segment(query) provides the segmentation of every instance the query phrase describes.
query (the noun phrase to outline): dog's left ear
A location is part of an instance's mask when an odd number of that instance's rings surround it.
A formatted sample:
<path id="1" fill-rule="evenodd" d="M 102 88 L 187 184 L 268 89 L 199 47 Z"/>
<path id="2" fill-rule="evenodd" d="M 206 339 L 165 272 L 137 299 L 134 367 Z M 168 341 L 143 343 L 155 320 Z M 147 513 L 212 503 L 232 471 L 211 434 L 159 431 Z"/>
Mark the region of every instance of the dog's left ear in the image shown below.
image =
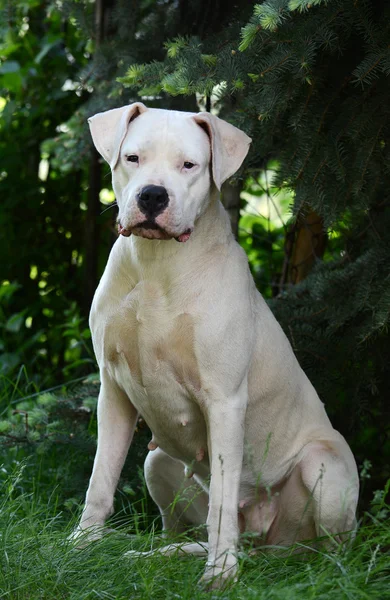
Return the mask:
<path id="1" fill-rule="evenodd" d="M 148 110 L 146 106 L 141 102 L 137 102 L 127 106 L 99 113 L 88 119 L 88 121 L 93 141 L 96 148 L 101 155 L 109 164 L 112 170 L 115 168 L 119 157 L 121 147 L 128 130 L 129 124 L 142 113 Z"/>
<path id="2" fill-rule="evenodd" d="M 223 182 L 236 172 L 240 167 L 248 152 L 250 144 L 252 140 L 241 130 L 221 119 L 209 113 L 198 113 L 194 118 L 195 122 L 203 128 L 209 136 L 211 143 L 212 167 L 213 177 L 216 187 L 220 190 Z"/>

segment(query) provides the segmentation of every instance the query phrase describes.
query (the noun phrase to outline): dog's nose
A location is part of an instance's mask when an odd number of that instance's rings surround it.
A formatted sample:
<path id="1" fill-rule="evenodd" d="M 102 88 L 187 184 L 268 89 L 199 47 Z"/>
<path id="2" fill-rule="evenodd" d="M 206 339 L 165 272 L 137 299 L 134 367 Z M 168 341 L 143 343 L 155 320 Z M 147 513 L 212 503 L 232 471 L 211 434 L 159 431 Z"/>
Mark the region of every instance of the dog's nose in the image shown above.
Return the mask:
<path id="1" fill-rule="evenodd" d="M 148 217 L 154 217 L 161 213 L 168 206 L 169 200 L 167 191 L 163 186 L 149 185 L 141 189 L 138 198 L 138 205 L 141 211 Z"/>

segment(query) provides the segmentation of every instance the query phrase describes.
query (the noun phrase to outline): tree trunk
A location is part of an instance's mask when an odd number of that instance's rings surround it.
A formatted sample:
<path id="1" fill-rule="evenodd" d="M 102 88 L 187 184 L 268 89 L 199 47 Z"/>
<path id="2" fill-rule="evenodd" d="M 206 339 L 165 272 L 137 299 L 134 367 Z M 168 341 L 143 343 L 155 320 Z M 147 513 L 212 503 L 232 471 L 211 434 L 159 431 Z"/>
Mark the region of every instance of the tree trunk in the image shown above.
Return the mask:
<path id="1" fill-rule="evenodd" d="M 92 301 L 98 282 L 98 260 L 100 237 L 100 225 L 98 221 L 100 210 L 100 201 L 99 197 L 101 186 L 102 167 L 99 154 L 93 147 L 91 151 L 89 170 L 89 184 L 87 200 L 87 210 L 85 226 L 85 277 L 84 298 L 83 305 L 84 313 L 88 315 Z M 95 7 L 95 48 L 98 49 L 104 38 L 104 32 L 105 0 L 96 0 Z"/>
<path id="2" fill-rule="evenodd" d="M 322 258 L 326 247 L 327 239 L 327 235 L 324 229 L 323 219 L 314 211 L 309 211 L 306 215 L 300 214 L 286 235 L 285 252 L 285 257 L 280 285 L 280 290 L 283 290 L 287 283 L 294 284 L 298 283 L 307 277 L 316 260 Z"/>

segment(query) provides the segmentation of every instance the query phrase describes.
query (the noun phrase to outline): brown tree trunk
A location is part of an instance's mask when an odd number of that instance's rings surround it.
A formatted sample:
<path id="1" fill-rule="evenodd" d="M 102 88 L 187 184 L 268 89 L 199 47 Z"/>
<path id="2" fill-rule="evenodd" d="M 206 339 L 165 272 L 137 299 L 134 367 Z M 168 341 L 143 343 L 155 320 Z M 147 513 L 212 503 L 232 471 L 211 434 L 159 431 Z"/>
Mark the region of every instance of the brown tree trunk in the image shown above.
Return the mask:
<path id="1" fill-rule="evenodd" d="M 323 257 L 327 242 L 327 235 L 324 229 L 323 219 L 315 212 L 312 210 L 305 214 L 300 214 L 286 235 L 285 252 L 285 257 L 280 285 L 280 291 L 289 283 L 294 285 L 306 278 L 312 268 L 315 261 Z"/>

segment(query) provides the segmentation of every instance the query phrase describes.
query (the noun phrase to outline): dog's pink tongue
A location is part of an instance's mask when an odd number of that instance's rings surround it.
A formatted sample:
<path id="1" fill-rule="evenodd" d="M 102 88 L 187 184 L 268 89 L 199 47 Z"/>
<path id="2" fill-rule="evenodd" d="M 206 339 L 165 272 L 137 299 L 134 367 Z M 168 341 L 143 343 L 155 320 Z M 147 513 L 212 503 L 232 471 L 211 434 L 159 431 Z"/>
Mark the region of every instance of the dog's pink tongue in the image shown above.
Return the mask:
<path id="1" fill-rule="evenodd" d="M 179 242 L 187 242 L 191 235 L 191 230 L 189 229 L 182 234 L 176 238 L 175 239 Z"/>
<path id="2" fill-rule="evenodd" d="M 118 224 L 118 233 L 123 236 L 128 237 L 131 235 L 131 231 L 130 231 L 126 229 L 120 224 Z"/>

